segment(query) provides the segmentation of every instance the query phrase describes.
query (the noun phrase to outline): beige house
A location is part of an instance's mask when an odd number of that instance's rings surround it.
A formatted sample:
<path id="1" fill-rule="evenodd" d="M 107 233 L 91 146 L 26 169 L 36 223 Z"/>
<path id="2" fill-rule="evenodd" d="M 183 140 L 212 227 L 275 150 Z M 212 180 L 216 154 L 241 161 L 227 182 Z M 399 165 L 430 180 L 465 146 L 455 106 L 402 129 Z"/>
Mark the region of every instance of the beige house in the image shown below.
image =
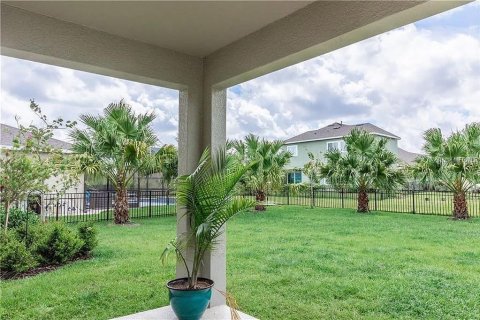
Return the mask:
<path id="1" fill-rule="evenodd" d="M 175 89 L 179 91 L 179 174 L 186 174 L 193 171 L 204 147 L 224 145 L 226 140 L 226 102 L 227 88 L 393 29 L 462 5 L 469 1 L 246 1 L 233 3 L 229 1 L 147 1 L 143 2 L 127 1 L 110 2 L 98 1 L 1 1 L 1 54 Z M 207 254 L 200 275 L 214 280 L 217 290 L 226 291 L 226 232 L 219 239 L 216 251 Z M 146 314 L 126 317 L 130 319 L 154 318 L 171 319 L 171 310 L 167 306 Z M 182 234 L 190 227 L 184 214 L 177 214 L 177 233 Z M 210 306 L 224 308 L 226 298 L 214 291 Z M 177 266 L 177 276 L 181 277 L 187 274 L 180 262 Z M 212 319 L 225 318 L 217 313 L 216 318 L 213 311 L 209 314 Z"/>
<path id="2" fill-rule="evenodd" d="M 84 187 L 84 174 L 80 174 L 75 184 L 67 187 L 63 184 L 62 177 L 51 177 L 45 182 L 49 191 L 39 199 L 37 200 L 40 204 L 41 210 L 39 213 L 43 216 L 54 215 L 58 213 L 61 216 L 71 213 L 78 212 L 83 212 L 84 201 L 79 201 L 79 199 L 83 199 Z M 14 138 L 18 136 L 20 132 L 18 128 L 4 124 L 0 124 L 0 150 L 11 149 L 13 145 Z M 51 137 L 47 142 L 54 148 L 62 150 L 64 156 L 68 157 L 71 152 L 71 144 Z M 57 197 L 53 195 L 61 190 L 66 194 L 62 196 L 62 200 L 57 206 Z M 46 153 L 41 155 L 41 157 L 46 157 L 50 156 Z"/>
<path id="3" fill-rule="evenodd" d="M 288 171 L 287 178 L 287 183 L 297 183 L 308 182 L 308 178 L 302 173 L 302 169 L 309 160 L 308 155 L 310 152 L 316 156 L 322 158 L 327 151 L 335 149 L 342 150 L 345 148 L 344 137 L 350 134 L 351 131 L 356 128 L 366 131 L 377 137 L 387 139 L 387 149 L 394 153 L 403 164 L 411 164 L 419 154 L 410 152 L 398 147 L 398 142 L 401 138 L 397 135 L 370 123 L 364 123 L 351 125 L 336 122 L 322 128 L 305 132 L 290 138 L 284 141 L 284 149 L 292 153 L 292 157 L 289 164 L 285 167 Z"/>

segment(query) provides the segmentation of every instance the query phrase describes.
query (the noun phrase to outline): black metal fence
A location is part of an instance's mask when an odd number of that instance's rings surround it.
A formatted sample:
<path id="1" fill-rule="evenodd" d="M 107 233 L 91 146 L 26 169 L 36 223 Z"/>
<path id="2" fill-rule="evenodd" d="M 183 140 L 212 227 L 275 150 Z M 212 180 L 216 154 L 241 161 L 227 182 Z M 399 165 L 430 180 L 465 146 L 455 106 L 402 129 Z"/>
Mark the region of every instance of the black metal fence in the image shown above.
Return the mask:
<path id="1" fill-rule="evenodd" d="M 453 193 L 446 191 L 435 191 L 401 190 L 389 192 L 373 190 L 369 193 L 369 205 L 371 210 L 392 212 L 422 214 L 451 216 L 453 209 Z M 354 190 L 342 190 L 319 188 L 314 188 L 313 193 L 312 190 L 293 191 L 287 188 L 281 191 L 273 191 L 267 192 L 267 204 L 293 205 L 310 206 L 322 208 L 346 208 L 357 209 L 357 192 Z M 480 192 L 469 192 L 467 195 L 467 203 L 470 217 L 480 217 Z M 254 192 L 247 192 L 242 197 L 255 197 Z"/>
<path id="2" fill-rule="evenodd" d="M 50 194 L 31 195 L 28 200 L 19 206 L 37 213 L 46 220 L 62 220 L 68 222 L 95 221 L 104 221 L 113 220 L 114 211 L 115 191 L 88 191 L 84 193 Z M 369 194 L 369 205 L 371 210 L 380 211 L 451 216 L 453 208 L 453 193 L 445 191 L 431 191 L 403 190 L 388 192 L 373 190 Z M 311 206 L 321 208 L 357 208 L 357 192 L 353 190 L 341 190 L 318 188 L 311 190 L 293 191 L 286 187 L 283 191 L 267 191 L 267 204 Z M 128 192 L 129 212 L 130 217 L 134 219 L 151 217 L 170 216 L 176 214 L 176 199 L 174 190 L 159 189 L 157 190 L 132 190 Z M 480 217 L 480 192 L 471 192 L 466 194 L 469 213 L 470 217 Z M 248 192 L 240 196 L 255 198 L 254 192 Z"/>
<path id="3" fill-rule="evenodd" d="M 115 191 L 88 191 L 84 193 L 48 194 L 42 194 L 32 195 L 21 206 L 37 213 L 45 220 L 62 220 L 66 222 L 98 221 L 113 220 L 115 196 Z M 161 189 L 159 190 L 136 190 L 128 191 L 129 211 L 130 218 L 141 218 L 176 215 L 176 203 L 175 193 L 173 190 Z"/>

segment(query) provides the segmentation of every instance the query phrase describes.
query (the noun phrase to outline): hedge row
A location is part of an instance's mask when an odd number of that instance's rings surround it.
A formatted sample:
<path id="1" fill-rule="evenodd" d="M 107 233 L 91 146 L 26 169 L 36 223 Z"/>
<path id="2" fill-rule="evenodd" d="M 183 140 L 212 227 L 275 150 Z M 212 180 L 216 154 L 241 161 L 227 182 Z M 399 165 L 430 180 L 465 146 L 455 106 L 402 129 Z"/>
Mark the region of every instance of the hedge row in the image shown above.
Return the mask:
<path id="1" fill-rule="evenodd" d="M 43 223 L 28 217 L 27 212 L 22 215 L 12 215 L 13 219 L 12 223 L 15 227 L 9 228 L 6 234 L 3 230 L 0 239 L 0 269 L 2 278 L 9 278 L 16 275 L 38 267 L 56 265 L 62 265 L 72 260 L 82 257 L 88 256 L 93 249 L 97 245 L 96 230 L 92 224 L 86 223 L 79 224 L 76 230 L 69 227 L 64 222 Z M 30 223 L 26 226 L 26 219 Z"/>

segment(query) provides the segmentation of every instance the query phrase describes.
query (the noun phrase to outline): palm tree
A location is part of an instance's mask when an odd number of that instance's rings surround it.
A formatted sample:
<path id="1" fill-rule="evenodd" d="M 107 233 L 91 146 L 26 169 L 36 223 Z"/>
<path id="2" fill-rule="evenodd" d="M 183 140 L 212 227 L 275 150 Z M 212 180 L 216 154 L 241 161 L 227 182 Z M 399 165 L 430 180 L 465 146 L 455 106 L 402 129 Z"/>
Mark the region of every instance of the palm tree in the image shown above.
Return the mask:
<path id="1" fill-rule="evenodd" d="M 177 178 L 178 174 L 178 152 L 176 147 L 172 145 L 164 145 L 156 152 L 155 156 L 157 163 L 157 169 L 162 175 L 163 180 L 166 182 L 167 186 L 166 195 L 167 205 L 171 204 L 170 203 L 170 188 L 173 181 Z"/>
<path id="2" fill-rule="evenodd" d="M 104 114 L 95 116 L 87 114 L 81 115 L 81 121 L 87 129 L 74 129 L 69 133 L 73 141 L 73 151 L 82 155 L 82 166 L 86 173 L 103 175 L 112 182 L 116 192 L 114 211 L 115 223 L 122 224 L 129 222 L 129 213 L 127 187 L 134 175 L 140 171 L 145 171 L 153 166 L 155 158 L 151 154 L 151 147 L 156 143 L 157 139 L 151 127 L 155 115 L 151 113 L 137 115 L 132 110 L 130 106 L 122 100 L 117 103 L 112 103 L 104 110 Z"/>
<path id="3" fill-rule="evenodd" d="M 267 210 L 264 203 L 266 197 L 266 193 L 268 189 L 280 185 L 284 180 L 284 167 L 289 162 L 292 154 L 282 149 L 283 143 L 281 140 L 268 141 L 252 134 L 245 136 L 245 140 L 234 140 L 229 142 L 229 146 L 235 156 L 244 164 L 254 162 L 245 178 L 245 183 L 247 187 L 255 190 L 255 194 L 257 203 L 254 210 L 261 211 Z"/>
<path id="4" fill-rule="evenodd" d="M 330 183 L 338 188 L 348 187 L 358 189 L 358 199 L 357 212 L 368 212 L 369 208 L 368 189 L 377 188 L 385 190 L 391 190 L 403 185 L 405 181 L 405 176 L 402 170 L 398 169 L 398 160 L 395 154 L 390 151 L 386 148 L 387 139 L 378 139 L 371 134 L 363 130 L 353 129 L 349 135 L 344 138 L 346 150 L 336 150 L 328 151 L 325 155 L 326 163 L 321 169 L 321 173 Z"/>
<path id="5" fill-rule="evenodd" d="M 427 130 L 424 134 L 425 143 L 423 149 L 426 154 L 417 158 L 415 162 L 410 168 L 413 176 L 417 178 L 423 183 L 427 184 L 438 183 L 442 186 L 453 192 L 453 216 L 457 219 L 468 219 L 468 209 L 466 197 L 466 193 L 476 185 L 480 179 L 480 123 L 473 123 L 466 126 L 463 130 L 452 133 L 448 138 L 444 137 L 440 129 L 436 128 Z"/>
<path id="6" fill-rule="evenodd" d="M 178 153 L 177 148 L 173 145 L 164 145 L 156 152 L 155 157 L 157 161 L 157 169 L 162 175 L 163 179 L 169 187 L 172 182 L 178 175 Z"/>
<path id="7" fill-rule="evenodd" d="M 175 252 L 179 260 L 183 262 L 187 272 L 188 288 L 193 290 L 197 285 L 197 280 L 204 256 L 207 250 L 213 250 L 217 238 L 224 232 L 223 227 L 228 220 L 237 214 L 253 206 L 254 202 L 248 199 L 236 198 L 235 186 L 249 169 L 249 165 L 242 164 L 235 158 L 227 154 L 224 148 L 219 150 L 212 156 L 208 147 L 204 152 L 196 169 L 192 174 L 179 177 L 177 183 L 177 200 L 180 207 L 185 210 L 185 215 L 190 223 L 190 231 L 171 241 L 162 254 L 162 261 L 165 262 L 170 252 Z M 190 269 L 183 254 L 189 244 L 193 249 L 193 260 Z"/>
<path id="8" fill-rule="evenodd" d="M 311 203 L 311 208 L 315 207 L 314 206 L 314 190 L 315 184 L 316 184 L 320 183 L 321 177 L 321 173 L 322 163 L 320 159 L 315 157 L 313 153 L 309 152 L 308 155 L 309 161 L 304 165 L 303 172 L 309 179 Z"/>

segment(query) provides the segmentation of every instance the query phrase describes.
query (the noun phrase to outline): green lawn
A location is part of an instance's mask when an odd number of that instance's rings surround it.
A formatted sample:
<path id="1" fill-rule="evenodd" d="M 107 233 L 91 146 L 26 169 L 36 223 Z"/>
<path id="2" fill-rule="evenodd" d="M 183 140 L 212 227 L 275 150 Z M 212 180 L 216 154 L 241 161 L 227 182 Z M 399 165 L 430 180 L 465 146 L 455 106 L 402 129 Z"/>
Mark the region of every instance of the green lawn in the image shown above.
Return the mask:
<path id="1" fill-rule="evenodd" d="M 327 209 L 310 209 L 302 207 L 269 207 L 267 212 L 262 214 L 246 213 L 234 219 L 228 226 L 228 289 L 236 298 L 241 310 L 263 319 L 480 319 L 480 220 L 454 221 L 444 217 L 388 213 L 357 214 L 353 210 Z M 166 305 L 168 301 L 164 283 L 174 276 L 174 263 L 162 268 L 159 258 L 162 247 L 174 234 L 175 222 L 174 217 L 136 220 L 142 225 L 135 227 L 118 227 L 99 223 L 100 243 L 93 260 L 75 263 L 53 272 L 22 280 L 2 282 L 2 319 L 105 319 Z"/>
<path id="2" fill-rule="evenodd" d="M 403 193 L 399 192 L 394 195 L 389 196 L 379 193 L 375 196 L 373 193 L 369 193 L 369 203 L 372 210 L 395 212 L 412 212 L 414 208 L 416 213 L 422 214 L 443 215 L 448 216 L 452 214 L 453 206 L 453 196 L 451 193 L 417 192 L 414 196 L 410 193 Z M 343 201 L 339 193 L 328 191 L 324 192 L 318 190 L 315 196 L 315 206 L 326 208 L 348 208 L 352 209 L 357 208 L 357 197 L 356 193 L 344 193 Z M 289 197 L 272 195 L 268 196 L 268 201 L 278 204 L 283 204 L 311 206 L 311 199 L 309 193 L 303 194 L 301 193 L 296 195 L 294 194 Z M 470 217 L 480 217 L 480 194 L 476 193 L 469 193 L 467 197 L 467 201 Z"/>

